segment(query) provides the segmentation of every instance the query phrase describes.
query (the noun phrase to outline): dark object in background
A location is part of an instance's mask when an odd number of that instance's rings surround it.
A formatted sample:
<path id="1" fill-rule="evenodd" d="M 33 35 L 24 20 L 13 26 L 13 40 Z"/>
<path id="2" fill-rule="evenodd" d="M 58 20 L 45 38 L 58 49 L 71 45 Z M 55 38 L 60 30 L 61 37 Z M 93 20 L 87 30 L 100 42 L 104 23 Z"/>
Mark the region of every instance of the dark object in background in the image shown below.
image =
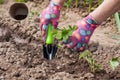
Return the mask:
<path id="1" fill-rule="evenodd" d="M 28 11 L 29 13 L 28 8 L 24 3 L 14 3 L 10 8 L 9 12 L 10 16 L 16 20 L 21 20 L 25 19 L 28 15 Z"/>

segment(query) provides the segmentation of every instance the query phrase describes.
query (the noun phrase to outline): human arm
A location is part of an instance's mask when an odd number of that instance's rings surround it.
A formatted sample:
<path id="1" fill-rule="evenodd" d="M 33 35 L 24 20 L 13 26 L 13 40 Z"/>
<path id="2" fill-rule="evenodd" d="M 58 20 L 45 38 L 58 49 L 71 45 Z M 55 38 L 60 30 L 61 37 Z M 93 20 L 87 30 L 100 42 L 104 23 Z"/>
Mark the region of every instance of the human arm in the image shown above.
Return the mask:
<path id="1" fill-rule="evenodd" d="M 104 0 L 104 2 L 97 8 L 92 12 L 89 14 L 100 24 L 101 23 L 109 17 L 119 10 L 120 10 L 120 0 Z"/>
<path id="2" fill-rule="evenodd" d="M 78 21 L 76 25 L 77 27 L 77 28 L 72 34 L 65 42 L 64 40 L 64 43 L 67 48 L 74 49 L 81 52 L 85 50 L 87 45 L 88 44 L 91 37 L 94 31 L 99 25 L 100 24 L 105 20 L 112 15 L 117 11 L 120 9 L 120 0 L 104 0 L 104 2 L 97 8 L 86 17 L 81 20 Z"/>

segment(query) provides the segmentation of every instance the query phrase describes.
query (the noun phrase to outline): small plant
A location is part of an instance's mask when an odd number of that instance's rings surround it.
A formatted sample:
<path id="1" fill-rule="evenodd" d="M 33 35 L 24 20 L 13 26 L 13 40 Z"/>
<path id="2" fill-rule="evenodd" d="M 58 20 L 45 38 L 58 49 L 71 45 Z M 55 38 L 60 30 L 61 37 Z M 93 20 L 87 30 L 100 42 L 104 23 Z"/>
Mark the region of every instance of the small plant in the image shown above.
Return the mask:
<path id="1" fill-rule="evenodd" d="M 76 6 L 77 8 L 79 4 L 79 0 L 76 0 Z"/>
<path id="2" fill-rule="evenodd" d="M 114 70 L 118 67 L 116 66 L 120 66 L 119 65 L 118 57 L 114 57 L 116 58 L 112 58 L 110 61 L 110 67 Z"/>
<path id="3" fill-rule="evenodd" d="M 71 0 L 67 0 L 64 4 L 64 7 L 70 8 L 71 4 Z"/>
<path id="4" fill-rule="evenodd" d="M 67 28 L 59 29 L 53 29 L 52 33 L 54 38 L 58 40 L 60 42 L 56 45 L 59 45 L 57 46 L 62 48 L 64 46 L 62 45 L 61 44 L 61 43 L 66 41 L 72 34 L 75 29 L 76 31 L 76 28 L 78 27 L 74 26 L 73 27 L 69 25 Z"/>
<path id="5" fill-rule="evenodd" d="M 3 4 L 4 0 L 0 0 L 0 4 Z"/>
<path id="6" fill-rule="evenodd" d="M 94 5 L 92 4 L 97 2 L 93 0 L 83 0 L 83 5 L 86 6 L 88 5 L 89 6 L 88 9 L 89 13 L 94 7 L 96 7 L 101 4 L 103 0 L 98 0 L 96 5 Z M 73 0 L 75 1 L 71 0 L 67 0 L 64 4 L 65 7 L 70 8 L 71 5 L 72 7 L 72 4 L 75 4 L 77 8 L 79 6 L 77 5 L 81 5 L 79 4 L 80 0 Z"/>
<path id="7" fill-rule="evenodd" d="M 53 32 L 52 33 L 54 38 L 55 38 L 61 41 L 66 41 L 67 40 L 69 36 L 71 36 L 73 31 L 77 29 L 76 28 L 78 27 L 74 26 L 73 27 L 69 25 L 67 29 L 66 28 L 55 30 L 57 29 L 53 30 Z"/>
<path id="8" fill-rule="evenodd" d="M 91 70 L 91 72 L 95 73 L 97 71 L 101 70 L 101 65 L 99 64 L 94 63 L 97 61 L 94 60 L 91 52 L 87 50 L 83 51 L 85 52 L 80 53 L 79 58 L 80 60 L 83 59 L 87 61 Z"/>
<path id="9" fill-rule="evenodd" d="M 29 0 L 16 0 L 16 2 L 27 2 Z"/>

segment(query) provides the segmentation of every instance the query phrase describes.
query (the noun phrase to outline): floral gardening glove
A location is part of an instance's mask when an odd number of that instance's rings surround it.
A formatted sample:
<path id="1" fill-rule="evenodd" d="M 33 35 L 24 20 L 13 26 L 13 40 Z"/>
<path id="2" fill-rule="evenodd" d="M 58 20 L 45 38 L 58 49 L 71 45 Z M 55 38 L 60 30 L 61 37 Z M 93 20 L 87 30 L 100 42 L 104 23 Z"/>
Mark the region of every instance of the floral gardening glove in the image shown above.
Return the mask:
<path id="1" fill-rule="evenodd" d="M 55 27 L 53 28 L 57 28 L 58 22 L 57 22 L 59 18 L 60 14 L 60 8 L 61 6 L 60 5 L 56 3 L 51 0 L 49 5 L 46 9 L 45 8 L 41 14 L 40 19 L 40 27 L 42 31 L 42 35 L 44 42 L 46 39 L 46 33 L 48 25 L 48 24 L 53 23 L 51 24 Z"/>
<path id="2" fill-rule="evenodd" d="M 88 43 L 91 36 L 98 25 L 94 19 L 89 15 L 90 16 L 88 16 L 81 20 L 77 22 L 77 27 L 78 27 L 67 40 L 63 42 L 65 45 L 65 47 L 72 49 L 74 49 L 80 52 L 84 51 L 86 47 L 86 46 Z"/>

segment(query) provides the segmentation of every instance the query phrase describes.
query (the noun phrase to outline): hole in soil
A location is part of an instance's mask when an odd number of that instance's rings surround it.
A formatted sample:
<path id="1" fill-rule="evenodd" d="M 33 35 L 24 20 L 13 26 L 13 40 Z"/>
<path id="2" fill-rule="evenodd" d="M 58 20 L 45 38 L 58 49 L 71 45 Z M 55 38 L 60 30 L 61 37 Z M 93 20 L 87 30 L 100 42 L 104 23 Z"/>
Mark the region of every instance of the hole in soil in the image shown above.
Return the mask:
<path id="1" fill-rule="evenodd" d="M 25 19 L 28 15 L 28 7 L 23 3 L 16 3 L 14 4 L 10 7 L 10 8 L 9 12 L 10 16 L 16 20 L 21 20 Z"/>
<path id="2" fill-rule="evenodd" d="M 16 15 L 14 18 L 17 20 L 21 20 L 26 18 L 28 16 L 26 15 Z"/>

